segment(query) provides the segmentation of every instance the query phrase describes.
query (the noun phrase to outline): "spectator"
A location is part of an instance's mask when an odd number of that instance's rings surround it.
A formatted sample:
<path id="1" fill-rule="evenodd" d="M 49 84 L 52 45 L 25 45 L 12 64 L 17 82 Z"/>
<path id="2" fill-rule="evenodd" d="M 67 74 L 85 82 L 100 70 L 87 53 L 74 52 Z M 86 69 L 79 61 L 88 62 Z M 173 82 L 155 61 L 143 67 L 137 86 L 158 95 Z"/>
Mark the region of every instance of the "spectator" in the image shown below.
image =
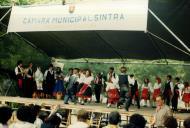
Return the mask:
<path id="1" fill-rule="evenodd" d="M 173 116 L 169 116 L 165 119 L 164 124 L 165 128 L 177 128 L 178 124 L 176 118 L 173 117 Z"/>
<path id="2" fill-rule="evenodd" d="M 13 113 L 12 109 L 6 106 L 2 106 L 1 108 L 0 106 L 0 128 L 2 127 L 3 128 L 8 128 L 8 122 L 12 115 L 12 111 Z"/>
<path id="3" fill-rule="evenodd" d="M 120 112 L 114 111 L 110 113 L 109 116 L 109 124 L 105 127 L 103 128 L 119 128 L 118 125 L 119 122 L 121 122 L 121 115 L 118 113 Z"/>
<path id="4" fill-rule="evenodd" d="M 130 118 L 129 122 L 130 123 L 123 127 L 124 128 L 145 128 L 146 122 L 145 118 L 141 115 L 139 114 L 133 114 Z"/>
<path id="5" fill-rule="evenodd" d="M 49 115 L 48 112 L 44 111 L 40 111 L 38 117 L 38 118 L 42 120 L 42 122 L 45 122 L 48 118 Z"/>
<path id="6" fill-rule="evenodd" d="M 41 126 L 41 128 L 59 128 L 60 122 L 61 124 L 62 117 L 60 113 L 55 113 L 51 115 Z"/>
<path id="7" fill-rule="evenodd" d="M 32 117 L 33 119 L 33 115 L 31 113 L 31 108 L 28 106 L 24 106 L 20 107 L 17 111 L 17 114 L 16 114 L 18 121 L 17 121 L 9 126 L 9 128 L 37 128 L 34 124 L 30 123 L 31 119 Z"/>
<path id="8" fill-rule="evenodd" d="M 186 120 L 185 118 L 184 124 L 183 124 L 185 128 L 190 128 L 190 118 L 189 116 Z"/>
<path id="9" fill-rule="evenodd" d="M 154 123 L 157 127 L 161 127 L 164 126 L 164 122 L 165 120 L 168 116 L 172 116 L 172 113 L 170 108 L 168 107 L 170 106 L 165 105 L 164 102 L 164 97 L 160 95 L 161 96 L 156 97 L 156 106 L 157 104 L 156 112 L 154 116 L 154 120 L 152 121 L 152 125 L 154 125 Z"/>
<path id="10" fill-rule="evenodd" d="M 80 125 L 80 128 L 89 128 L 89 126 L 87 122 L 89 118 L 89 113 L 85 110 L 79 110 L 77 116 L 77 122 L 69 126 L 68 128 L 78 128 Z"/>

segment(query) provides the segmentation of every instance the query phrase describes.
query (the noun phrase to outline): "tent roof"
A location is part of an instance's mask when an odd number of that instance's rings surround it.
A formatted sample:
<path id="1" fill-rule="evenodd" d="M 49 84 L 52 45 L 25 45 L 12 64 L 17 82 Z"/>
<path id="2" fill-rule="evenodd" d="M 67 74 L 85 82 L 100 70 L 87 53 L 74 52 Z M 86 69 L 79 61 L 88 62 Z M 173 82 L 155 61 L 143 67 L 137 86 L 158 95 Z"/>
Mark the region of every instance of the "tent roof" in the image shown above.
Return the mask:
<path id="1" fill-rule="evenodd" d="M 67 59 L 86 58 L 116 58 L 139 59 L 143 60 L 166 59 L 172 59 L 186 61 L 190 61 L 190 56 L 158 39 L 154 37 L 148 33 L 133 31 L 66 31 L 62 32 L 37 32 L 17 33 L 27 40 L 45 52 L 52 57 L 62 57 Z M 155 0 L 150 0 L 149 4 L 149 8 L 154 11 L 173 32 L 178 35 L 180 39 L 184 41 L 187 46 L 190 47 L 190 35 L 189 37 L 190 29 L 189 30 L 190 23 L 190 19 L 187 17 L 190 17 L 190 2 L 187 0 L 180 0 L 182 1 L 175 0 L 166 2 Z M 188 51 L 166 30 L 162 26 L 149 12 L 148 19 L 148 31 L 149 31 L 155 34 L 179 48 L 188 53 Z M 0 17 L 2 17 L 9 8 L 0 8 Z M 9 15 L 3 19 L 2 23 L 7 25 L 8 23 Z"/>

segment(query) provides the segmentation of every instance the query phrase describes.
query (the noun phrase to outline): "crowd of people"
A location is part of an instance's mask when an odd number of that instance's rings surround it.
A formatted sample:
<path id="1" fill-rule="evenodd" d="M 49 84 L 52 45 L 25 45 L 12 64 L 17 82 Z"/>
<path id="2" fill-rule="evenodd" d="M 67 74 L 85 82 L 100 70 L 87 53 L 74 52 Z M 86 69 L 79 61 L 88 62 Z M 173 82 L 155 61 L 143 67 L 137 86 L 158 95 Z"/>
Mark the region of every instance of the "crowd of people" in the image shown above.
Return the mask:
<path id="1" fill-rule="evenodd" d="M 150 106 L 155 107 L 155 103 L 157 95 L 163 94 L 165 102 L 168 106 L 172 105 L 172 110 L 177 112 L 178 108 L 178 99 L 182 99 L 185 104 L 186 110 L 190 110 L 190 86 L 188 82 L 181 83 L 179 77 L 175 77 L 173 80 L 171 75 L 167 75 L 165 81 L 162 81 L 160 77 L 156 76 L 154 82 L 150 82 L 149 78 L 144 78 L 144 82 L 140 85 L 133 73 L 128 76 L 126 67 L 120 67 L 120 74 L 115 74 L 114 67 L 110 67 L 106 76 L 101 73 L 95 75 L 88 69 L 69 68 L 68 74 L 64 75 L 60 67 L 54 67 L 51 63 L 45 73 L 42 73 L 40 66 L 35 71 L 33 68 L 33 64 L 29 62 L 29 66 L 26 68 L 23 67 L 23 62 L 19 60 L 15 69 L 15 73 L 17 77 L 19 92 L 20 90 L 20 96 L 38 98 L 51 98 L 54 96 L 60 99 L 64 95 L 64 103 L 67 104 L 71 101 L 75 103 L 78 103 L 83 105 L 87 102 L 92 102 L 92 97 L 94 94 L 97 103 L 101 103 L 101 94 L 105 93 L 107 97 L 106 104 L 107 102 L 107 107 L 111 107 L 114 103 L 117 108 L 123 107 L 128 111 L 130 106 L 134 100 L 136 105 L 137 103 L 137 108 L 140 108 L 140 106 Z"/>
<path id="2" fill-rule="evenodd" d="M 1 106 L 0 109 L 0 128 L 59 128 L 62 124 L 63 121 L 67 120 L 68 116 L 68 111 L 62 109 L 57 106 L 59 105 L 54 105 L 51 110 L 51 112 L 48 112 L 41 109 L 41 106 L 35 105 L 29 104 L 31 105 L 27 105 L 19 107 L 16 111 L 13 111 L 10 107 L 6 106 Z M 162 128 L 176 128 L 179 126 L 176 118 L 169 114 L 168 110 L 169 110 L 166 105 L 162 104 L 162 97 L 157 96 L 157 100 L 161 100 L 157 103 L 163 107 L 156 110 L 155 118 L 152 120 L 146 120 L 142 115 L 138 114 L 134 114 L 130 116 L 129 121 L 128 123 L 121 124 L 122 120 L 122 118 L 119 112 L 115 111 L 110 112 L 108 118 L 106 119 L 107 121 L 102 127 L 102 125 L 99 127 L 108 128 L 144 128 L 148 126 L 152 128 L 154 124 L 155 126 L 153 127 Z M 90 128 L 92 127 L 91 122 L 92 122 L 90 116 L 91 113 L 83 109 L 79 110 L 78 109 L 77 116 L 76 114 L 77 120 L 74 122 L 70 122 L 72 123 L 67 126 L 69 128 Z M 183 123 L 184 128 L 190 128 L 190 117 L 186 118 Z M 149 123 L 151 125 L 146 125 Z"/>

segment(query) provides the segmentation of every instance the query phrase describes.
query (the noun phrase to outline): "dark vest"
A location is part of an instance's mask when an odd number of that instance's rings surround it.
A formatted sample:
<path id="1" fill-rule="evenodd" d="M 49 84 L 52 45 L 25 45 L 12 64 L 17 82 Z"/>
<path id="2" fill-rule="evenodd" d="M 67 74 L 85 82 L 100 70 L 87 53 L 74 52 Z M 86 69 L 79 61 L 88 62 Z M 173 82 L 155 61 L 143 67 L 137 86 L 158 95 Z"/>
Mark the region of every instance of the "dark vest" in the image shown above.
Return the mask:
<path id="1" fill-rule="evenodd" d="M 20 75 L 21 71 L 19 67 L 18 68 L 18 73 L 20 74 L 17 74 L 17 79 L 22 79 L 23 77 L 21 73 Z"/>
<path id="2" fill-rule="evenodd" d="M 55 73 L 51 74 L 50 71 L 47 72 L 46 81 L 47 83 L 51 83 L 55 81 L 54 74 Z"/>
<path id="3" fill-rule="evenodd" d="M 126 85 L 128 85 L 128 75 L 119 75 L 119 86 Z"/>
<path id="4" fill-rule="evenodd" d="M 170 81 L 166 83 L 165 86 L 163 94 L 166 96 L 166 95 L 170 95 L 169 92 L 171 91 L 170 82 Z"/>

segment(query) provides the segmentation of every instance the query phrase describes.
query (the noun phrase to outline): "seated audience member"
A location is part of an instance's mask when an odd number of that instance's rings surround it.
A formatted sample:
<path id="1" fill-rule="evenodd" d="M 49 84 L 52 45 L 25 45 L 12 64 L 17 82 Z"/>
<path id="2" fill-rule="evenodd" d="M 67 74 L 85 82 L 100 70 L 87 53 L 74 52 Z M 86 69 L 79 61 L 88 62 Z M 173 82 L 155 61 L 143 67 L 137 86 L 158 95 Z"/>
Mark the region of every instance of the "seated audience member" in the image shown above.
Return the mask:
<path id="1" fill-rule="evenodd" d="M 38 118 L 42 120 L 42 122 L 44 122 L 48 119 L 49 113 L 45 111 L 40 111 L 38 117 Z"/>
<path id="2" fill-rule="evenodd" d="M 145 128 L 146 122 L 145 118 L 141 115 L 139 114 L 134 114 L 130 117 L 129 124 L 126 125 L 122 128 Z"/>
<path id="3" fill-rule="evenodd" d="M 13 113 L 12 109 L 6 106 L 2 106 L 1 108 L 0 106 L 0 128 L 8 128 L 8 122 L 10 119 L 12 115 L 12 111 Z"/>
<path id="4" fill-rule="evenodd" d="M 34 124 L 30 123 L 31 119 L 32 117 L 33 119 L 33 115 L 31 113 L 31 108 L 28 106 L 24 106 L 20 107 L 17 111 L 16 115 L 17 119 L 19 120 L 9 126 L 9 128 L 37 128 Z"/>
<path id="5" fill-rule="evenodd" d="M 41 128 L 59 128 L 61 121 L 63 117 L 61 113 L 57 112 L 53 113 L 41 126 Z"/>
<path id="6" fill-rule="evenodd" d="M 33 123 L 38 127 L 36 128 L 41 128 L 41 126 L 43 123 L 43 121 L 39 118 L 39 114 L 41 109 L 41 106 L 37 105 L 33 105 L 32 107 L 31 105 L 31 111 L 33 116 L 33 120 L 31 120 L 31 123 Z"/>
<path id="7" fill-rule="evenodd" d="M 89 117 L 89 113 L 85 110 L 79 110 L 77 116 L 77 123 L 76 121 L 73 125 L 72 123 L 68 128 L 79 128 L 80 125 L 80 128 L 89 128 L 89 126 L 87 122 L 88 122 Z"/>
<path id="8" fill-rule="evenodd" d="M 190 128 L 190 118 L 189 116 L 187 119 L 185 119 L 183 126 L 184 124 L 184 128 Z"/>
<path id="9" fill-rule="evenodd" d="M 109 116 L 109 124 L 103 128 L 119 128 L 118 125 L 121 121 L 121 115 L 118 113 L 120 112 L 114 111 L 110 113 Z"/>
<path id="10" fill-rule="evenodd" d="M 164 126 L 164 122 L 165 120 L 168 116 L 172 116 L 172 112 L 169 106 L 165 105 L 164 102 L 164 97 L 160 95 L 161 96 L 156 97 L 156 106 L 157 104 L 156 113 L 154 115 L 154 119 L 151 124 L 154 125 L 158 126 L 156 127 L 160 127 Z"/>
<path id="11" fill-rule="evenodd" d="M 176 118 L 173 117 L 173 116 L 169 116 L 165 119 L 164 123 L 164 127 L 167 128 L 177 128 L 178 126 L 178 124 Z"/>

